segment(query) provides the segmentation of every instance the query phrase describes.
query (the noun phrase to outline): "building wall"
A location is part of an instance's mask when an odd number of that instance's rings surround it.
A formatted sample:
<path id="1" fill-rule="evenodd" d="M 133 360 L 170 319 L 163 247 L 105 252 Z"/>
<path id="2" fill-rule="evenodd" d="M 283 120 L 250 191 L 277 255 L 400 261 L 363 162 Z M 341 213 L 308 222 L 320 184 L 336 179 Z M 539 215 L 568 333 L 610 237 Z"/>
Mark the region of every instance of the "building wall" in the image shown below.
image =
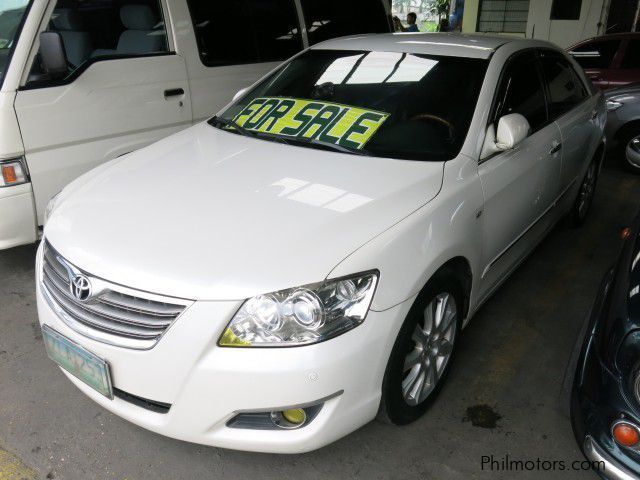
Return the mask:
<path id="1" fill-rule="evenodd" d="M 551 8 L 553 0 L 530 0 L 529 13 L 525 37 L 552 41 L 560 46 L 565 48 L 581 40 L 603 33 L 609 6 L 611 0 L 583 0 L 579 20 L 550 20 Z M 467 33 L 476 32 L 479 8 L 481 0 L 466 0 L 463 24 L 463 32 Z"/>

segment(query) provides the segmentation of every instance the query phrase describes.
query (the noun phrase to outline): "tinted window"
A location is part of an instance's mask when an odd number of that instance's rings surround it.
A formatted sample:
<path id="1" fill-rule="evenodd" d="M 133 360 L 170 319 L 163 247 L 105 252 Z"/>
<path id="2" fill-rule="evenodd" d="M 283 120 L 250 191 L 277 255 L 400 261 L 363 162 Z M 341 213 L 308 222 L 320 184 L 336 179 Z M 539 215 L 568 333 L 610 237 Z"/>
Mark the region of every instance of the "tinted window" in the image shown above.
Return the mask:
<path id="1" fill-rule="evenodd" d="M 640 40 L 630 40 L 628 44 L 624 58 L 622 62 L 621 68 L 640 68 Z"/>
<path id="2" fill-rule="evenodd" d="M 188 0 L 201 59 L 205 65 L 210 66 L 278 61 L 288 58 L 303 49 L 297 15 L 293 0 L 227 0 L 223 1 L 201 0 Z"/>
<path id="3" fill-rule="evenodd" d="M 168 51 L 166 31 L 159 0 L 138 0 L 134 2 L 125 0 L 58 0 L 51 16 L 48 29 L 59 33 L 64 45 L 68 61 L 68 76 L 72 75 L 75 71 L 88 62 L 105 57 L 111 58 L 158 54 Z M 41 67 L 39 57 L 36 57 L 29 80 L 30 84 L 39 83 L 47 83 L 48 80 Z"/>
<path id="4" fill-rule="evenodd" d="M 547 121 L 547 112 L 544 92 L 537 64 L 537 60 L 534 54 L 523 54 L 509 63 L 501 81 L 496 109 L 495 121 L 503 116 L 514 113 L 519 113 L 527 119 L 533 131 L 539 130 Z"/>
<path id="5" fill-rule="evenodd" d="M 549 113 L 552 120 L 570 110 L 587 96 L 586 90 L 581 80 L 571 66 L 566 60 L 559 56 L 551 54 L 543 54 L 541 60 L 546 81 L 548 85 L 550 97 L 549 100 Z"/>
<path id="6" fill-rule="evenodd" d="M 14 0 L 0 5 L 0 88 L 2 85 L 4 75 L 7 69 L 10 57 L 10 53 L 13 49 L 17 41 L 21 24 L 22 24 L 26 15 L 28 4 L 28 0 Z"/>
<path id="7" fill-rule="evenodd" d="M 374 156 L 419 160 L 448 160 L 457 155 L 466 137 L 487 68 L 487 60 L 382 52 L 309 50 L 283 66 L 229 108 L 222 116 L 226 120 L 238 119 L 244 115 L 248 120 L 242 125 L 267 139 L 285 139 L 293 142 L 301 138 L 319 140 L 349 147 L 349 133 L 357 130 L 351 129 L 340 132 L 332 127 L 348 118 L 351 126 L 366 134 L 373 117 L 385 117 L 378 129 L 365 140 L 364 150 Z M 280 120 L 287 116 L 294 103 L 304 103 L 304 113 L 285 121 L 286 128 L 280 129 Z M 244 114 L 257 101 L 263 105 L 253 110 L 252 114 Z M 352 109 L 365 110 L 365 113 L 354 113 Z M 214 119 L 211 124 L 221 127 Z M 312 148 L 307 142 L 300 145 Z"/>
<path id="8" fill-rule="evenodd" d="M 310 44 L 315 44 L 325 40 L 342 36 L 365 33 L 381 33 L 390 31 L 389 21 L 382 0 L 301 0 Z"/>
<path id="9" fill-rule="evenodd" d="M 579 20 L 582 4 L 582 0 L 553 0 L 550 20 Z"/>
<path id="10" fill-rule="evenodd" d="M 609 68 L 617 52 L 620 45 L 620 40 L 606 40 L 604 41 L 595 41 L 573 49 L 570 53 L 577 62 L 585 69 L 604 69 Z"/>

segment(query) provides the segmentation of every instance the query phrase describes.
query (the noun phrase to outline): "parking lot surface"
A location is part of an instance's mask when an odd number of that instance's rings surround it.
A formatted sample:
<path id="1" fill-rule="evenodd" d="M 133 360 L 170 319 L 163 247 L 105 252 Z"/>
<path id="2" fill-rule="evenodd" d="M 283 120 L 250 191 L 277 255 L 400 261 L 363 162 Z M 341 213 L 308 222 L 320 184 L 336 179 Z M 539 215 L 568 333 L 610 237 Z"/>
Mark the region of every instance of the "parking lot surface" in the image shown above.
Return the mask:
<path id="1" fill-rule="evenodd" d="M 428 414 L 410 426 L 394 427 L 374 422 L 330 446 L 310 454 L 286 456 L 237 452 L 183 443 L 148 432 L 106 412 L 79 392 L 46 356 L 37 319 L 34 291 L 34 245 L 0 252 L 0 480 L 30 479 L 224 479 L 432 479 L 436 480 L 490 478 L 596 479 L 592 472 L 572 469 L 583 458 L 573 437 L 563 404 L 563 377 L 577 337 L 604 272 L 614 262 L 620 243 L 619 231 L 629 223 L 640 207 L 640 179 L 608 165 L 602 173 L 594 206 L 586 225 L 578 230 L 561 223 L 483 308 L 464 331 L 449 381 Z M 527 471 L 504 470 L 505 459 L 535 462 L 535 469 Z M 491 469 L 488 458 L 496 461 Z"/>

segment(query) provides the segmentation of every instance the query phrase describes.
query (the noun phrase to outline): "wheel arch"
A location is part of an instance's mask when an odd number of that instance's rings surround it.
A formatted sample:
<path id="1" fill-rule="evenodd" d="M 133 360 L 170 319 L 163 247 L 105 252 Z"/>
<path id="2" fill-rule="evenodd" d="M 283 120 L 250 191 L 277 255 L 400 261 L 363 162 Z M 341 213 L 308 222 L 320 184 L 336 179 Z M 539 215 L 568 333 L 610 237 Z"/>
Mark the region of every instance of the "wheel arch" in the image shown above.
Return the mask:
<path id="1" fill-rule="evenodd" d="M 462 256 L 456 256 L 447 261 L 428 279 L 423 288 L 424 288 L 434 279 L 441 275 L 451 275 L 459 285 L 463 294 L 463 320 L 466 319 L 469 312 L 471 295 L 473 284 L 473 274 L 470 263 L 466 257 Z"/>
<path id="2" fill-rule="evenodd" d="M 625 123 L 617 129 L 613 136 L 616 142 L 619 142 L 626 133 L 634 127 L 640 129 L 640 118 L 635 118 Z"/>

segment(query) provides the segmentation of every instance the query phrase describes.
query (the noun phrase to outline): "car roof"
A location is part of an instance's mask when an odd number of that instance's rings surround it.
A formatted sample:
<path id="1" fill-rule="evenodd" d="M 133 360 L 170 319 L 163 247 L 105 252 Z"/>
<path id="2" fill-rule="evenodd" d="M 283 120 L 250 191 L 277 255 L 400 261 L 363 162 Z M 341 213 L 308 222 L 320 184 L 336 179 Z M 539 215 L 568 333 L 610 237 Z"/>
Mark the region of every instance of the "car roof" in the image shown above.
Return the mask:
<path id="1" fill-rule="evenodd" d="M 488 59 L 499 47 L 512 42 L 525 42 L 535 44 L 534 46 L 552 46 L 549 43 L 504 36 L 474 35 L 454 33 L 387 33 L 383 34 L 375 34 L 357 35 L 329 40 L 318 44 L 311 48 L 316 49 L 347 50 L 380 51 L 402 52 L 413 53 Z"/>
<path id="2" fill-rule="evenodd" d="M 606 34 L 588 38 L 581 41 L 569 47 L 568 46 L 568 51 L 574 48 L 594 41 L 613 40 L 617 39 L 621 40 L 628 39 L 636 39 L 640 37 L 640 32 L 622 32 L 618 33 Z"/>

